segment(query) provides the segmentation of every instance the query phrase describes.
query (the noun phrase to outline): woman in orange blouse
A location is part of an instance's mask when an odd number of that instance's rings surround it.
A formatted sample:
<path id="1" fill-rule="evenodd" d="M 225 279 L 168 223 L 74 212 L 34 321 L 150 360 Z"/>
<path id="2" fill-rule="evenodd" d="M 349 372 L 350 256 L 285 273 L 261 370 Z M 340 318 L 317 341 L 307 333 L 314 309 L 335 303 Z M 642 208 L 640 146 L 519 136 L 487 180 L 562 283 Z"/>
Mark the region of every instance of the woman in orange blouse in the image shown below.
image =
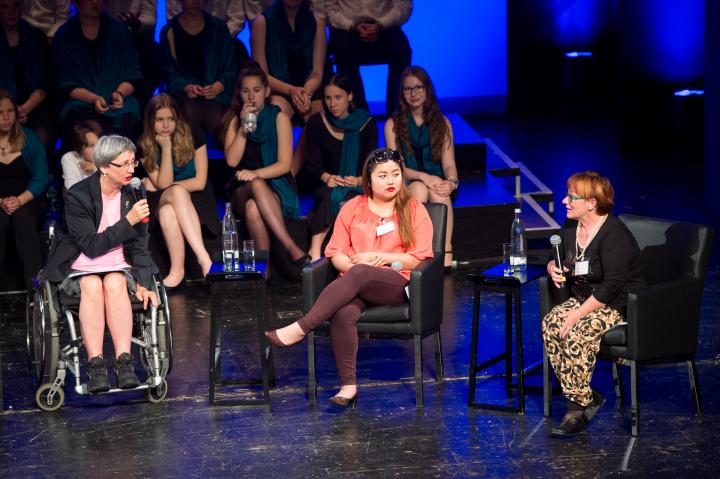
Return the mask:
<path id="1" fill-rule="evenodd" d="M 264 333 L 275 346 L 283 347 L 298 343 L 310 331 L 326 320 L 331 320 L 330 334 L 341 385 L 339 392 L 330 399 L 335 405 L 346 406 L 357 398 L 355 367 L 358 342 L 356 324 L 365 306 L 402 304 L 406 299 L 404 287 L 408 284 L 411 270 L 423 260 L 433 256 L 432 245 L 433 228 L 429 215 L 421 203 L 411 198 L 403 181 L 403 163 L 397 151 L 386 149 L 377 149 L 369 156 L 364 165 L 361 179 L 364 194 L 348 201 L 339 212 L 330 241 L 324 253 L 340 273 L 340 277 L 327 286 L 306 316 L 286 327 Z"/>

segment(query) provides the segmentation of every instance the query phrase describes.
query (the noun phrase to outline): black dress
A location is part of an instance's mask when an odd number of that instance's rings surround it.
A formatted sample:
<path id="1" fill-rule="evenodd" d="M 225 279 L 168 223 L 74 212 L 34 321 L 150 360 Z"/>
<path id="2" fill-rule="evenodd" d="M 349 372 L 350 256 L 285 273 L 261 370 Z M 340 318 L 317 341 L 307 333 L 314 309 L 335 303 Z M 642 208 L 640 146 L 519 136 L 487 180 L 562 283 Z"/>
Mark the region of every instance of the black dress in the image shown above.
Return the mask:
<path id="1" fill-rule="evenodd" d="M 10 253 L 12 255 L 17 254 L 22 264 L 24 281 L 27 282 L 32 279 L 42 266 L 39 232 L 45 217 L 44 198 L 38 198 L 30 201 L 19 208 L 11 215 L 6 214 L 4 210 L 0 209 L 0 261 L 7 263 L 9 258 L 7 247 L 9 232 L 14 235 L 16 252 Z M 20 155 L 8 164 L 0 163 L 0 198 L 19 195 L 25 191 L 31 178 L 31 174 L 22 155 Z"/>
<path id="2" fill-rule="evenodd" d="M 314 235 L 320 233 L 334 223 L 335 215 L 331 214 L 330 205 L 330 195 L 333 189 L 321 182 L 320 178 L 323 173 L 339 174 L 342 154 L 342 141 L 334 137 L 329 130 L 322 117 L 322 113 L 317 113 L 310 118 L 306 127 L 307 151 L 307 160 L 306 167 L 309 174 L 319 182 L 319 186 L 314 190 L 315 207 L 309 218 L 310 233 Z M 378 130 L 374 121 L 372 119 L 360 130 L 360 149 L 355 176 L 360 176 L 365 159 L 377 146 L 378 138 Z M 349 191 L 345 198 L 346 201 L 357 195 L 355 191 Z"/>

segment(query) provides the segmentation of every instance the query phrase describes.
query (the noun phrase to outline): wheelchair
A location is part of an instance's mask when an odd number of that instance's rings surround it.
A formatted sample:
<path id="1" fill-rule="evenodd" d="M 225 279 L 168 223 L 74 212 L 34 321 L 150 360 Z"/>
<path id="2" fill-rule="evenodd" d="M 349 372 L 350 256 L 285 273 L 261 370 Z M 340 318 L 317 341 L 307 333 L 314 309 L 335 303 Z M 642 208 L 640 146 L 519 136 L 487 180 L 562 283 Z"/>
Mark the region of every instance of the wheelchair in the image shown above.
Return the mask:
<path id="1" fill-rule="evenodd" d="M 81 382 L 80 348 L 82 344 L 82 337 L 78 335 L 80 298 L 72 297 L 59 292 L 58 285 L 46 280 L 41 270 L 27 288 L 26 309 L 26 343 L 30 373 L 36 387 L 35 401 L 42 411 L 55 411 L 63 405 L 65 399 L 64 386 L 68 370 L 74 377 L 74 390 L 77 394 L 86 395 L 90 394 L 86 383 Z M 166 377 L 172 369 L 173 351 L 172 327 L 166 291 L 162 282 L 158 277 L 154 277 L 150 289 L 157 295 L 158 307 L 149 304 L 147 311 L 143 309 L 142 303 L 133 296 L 131 302 L 133 317 L 133 332 L 131 341 L 138 347 L 136 356 L 147 373 L 147 380 L 134 389 L 122 389 L 114 388 L 100 394 L 107 394 L 128 391 L 145 390 L 147 399 L 154 404 L 160 402 L 166 397 L 168 389 Z"/>

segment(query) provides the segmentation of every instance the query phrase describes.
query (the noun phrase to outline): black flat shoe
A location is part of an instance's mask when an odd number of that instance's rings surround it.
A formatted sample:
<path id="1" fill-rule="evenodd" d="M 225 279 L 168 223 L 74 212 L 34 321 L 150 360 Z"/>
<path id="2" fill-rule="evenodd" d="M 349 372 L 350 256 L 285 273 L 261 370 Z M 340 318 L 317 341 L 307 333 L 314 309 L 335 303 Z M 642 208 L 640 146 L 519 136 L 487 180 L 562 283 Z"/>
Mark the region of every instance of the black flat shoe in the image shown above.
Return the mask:
<path id="1" fill-rule="evenodd" d="M 571 413 L 567 413 L 562 420 L 560 424 L 552 429 L 551 434 L 552 436 L 561 437 L 567 437 L 576 435 L 586 430 L 587 426 L 587 422 L 585 419 L 584 414 Z"/>
<path id="2" fill-rule="evenodd" d="M 330 402 L 334 405 L 340 407 L 347 408 L 349 405 L 351 409 L 355 409 L 358 397 L 358 391 L 352 398 L 348 398 L 340 396 L 334 396 L 330 398 Z"/>
<path id="3" fill-rule="evenodd" d="M 295 260 L 292 260 L 292 264 L 297 267 L 301 269 L 311 263 L 311 256 L 307 254 Z"/>
<path id="4" fill-rule="evenodd" d="M 170 293 L 179 291 L 183 289 L 186 285 L 186 280 L 184 277 L 177 285 L 173 286 L 168 286 L 163 283 L 166 293 Z"/>

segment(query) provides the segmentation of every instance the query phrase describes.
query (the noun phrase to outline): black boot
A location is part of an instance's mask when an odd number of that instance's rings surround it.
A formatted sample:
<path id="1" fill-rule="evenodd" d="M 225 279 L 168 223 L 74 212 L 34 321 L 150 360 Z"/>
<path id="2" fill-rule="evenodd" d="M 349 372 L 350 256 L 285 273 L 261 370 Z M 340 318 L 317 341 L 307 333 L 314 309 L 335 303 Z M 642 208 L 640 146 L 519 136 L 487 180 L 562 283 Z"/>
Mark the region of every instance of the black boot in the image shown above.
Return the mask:
<path id="1" fill-rule="evenodd" d="M 87 386 L 90 393 L 94 393 L 107 391 L 111 389 L 111 385 L 108 377 L 106 364 L 102 356 L 96 356 L 89 360 L 87 373 L 89 378 Z"/>
<path id="2" fill-rule="evenodd" d="M 558 426 L 554 427 L 550 433 L 554 436 L 573 436 L 582 432 L 587 428 L 587 421 L 585 418 L 585 408 L 579 404 L 568 400 L 567 412 Z"/>
<path id="3" fill-rule="evenodd" d="M 134 370 L 134 359 L 132 355 L 128 353 L 123 353 L 116 359 L 116 373 L 118 381 L 118 387 L 121 389 L 131 389 L 139 386 L 140 382 Z"/>

